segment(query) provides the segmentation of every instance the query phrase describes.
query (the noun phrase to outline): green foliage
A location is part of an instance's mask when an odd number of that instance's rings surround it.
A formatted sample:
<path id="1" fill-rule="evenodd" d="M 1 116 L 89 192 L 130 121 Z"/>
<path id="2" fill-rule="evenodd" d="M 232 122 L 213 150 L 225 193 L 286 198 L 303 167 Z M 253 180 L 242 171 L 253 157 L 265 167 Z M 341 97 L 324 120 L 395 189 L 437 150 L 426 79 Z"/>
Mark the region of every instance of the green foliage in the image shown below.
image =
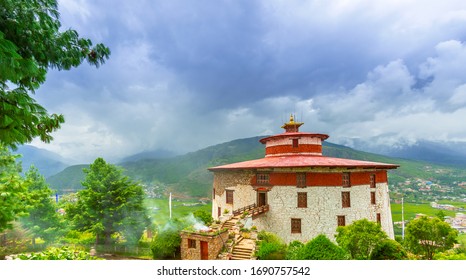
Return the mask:
<path id="1" fill-rule="evenodd" d="M 301 260 L 343 260 L 348 259 L 347 253 L 340 247 L 331 241 L 325 236 L 325 235 L 321 234 L 316 237 L 307 243 L 302 247 L 296 255 L 296 259 Z"/>
<path id="2" fill-rule="evenodd" d="M 83 232 L 75 230 L 69 230 L 66 234 L 60 241 L 66 244 L 85 245 L 90 245 L 95 244 L 96 238 L 95 234 L 91 232 L 87 231 Z"/>
<path id="3" fill-rule="evenodd" d="M 201 209 L 194 211 L 193 214 L 194 218 L 195 218 L 202 221 L 204 224 L 208 226 L 212 224 L 213 220 L 213 218 L 210 212 L 205 211 Z"/>
<path id="4" fill-rule="evenodd" d="M 276 234 L 269 232 L 262 231 L 258 233 L 259 244 L 259 248 L 255 253 L 258 259 L 263 260 L 280 260 L 285 259 L 286 255 L 286 245 Z"/>
<path id="5" fill-rule="evenodd" d="M 452 248 L 459 233 L 447 223 L 442 221 L 438 218 L 428 218 L 426 215 L 409 222 L 406 228 L 405 237 L 405 246 L 407 246 L 410 251 L 421 256 L 421 258 L 428 259 L 432 259 L 436 253 L 445 251 Z"/>
<path id="6" fill-rule="evenodd" d="M 52 191 L 48 186 L 43 176 L 39 174 L 38 170 L 33 166 L 25 173 L 25 181 L 28 189 L 27 206 L 28 215 L 21 219 L 22 224 L 33 233 L 33 245 L 35 238 L 39 237 L 49 242 L 53 240 L 63 233 L 63 226 L 60 221 L 56 208 L 50 197 L 52 196 Z"/>
<path id="7" fill-rule="evenodd" d="M 24 215 L 26 210 L 24 201 L 27 199 L 27 187 L 20 175 L 21 169 L 20 165 L 16 163 L 17 156 L 13 156 L 0 142 L 0 232 L 2 232 L 6 229 L 12 229 L 12 223 L 19 215 Z"/>
<path id="8" fill-rule="evenodd" d="M 394 240 L 388 239 L 381 241 L 375 248 L 372 252 L 370 258 L 372 260 L 400 260 L 407 259 L 407 253 L 401 244 Z"/>
<path id="9" fill-rule="evenodd" d="M 290 243 L 287 247 L 285 259 L 290 260 L 297 260 L 299 259 L 299 255 L 301 250 L 304 246 L 305 245 L 301 242 L 297 240 L 291 242 Z"/>
<path id="10" fill-rule="evenodd" d="M 433 257 L 434 260 L 466 260 L 466 253 L 464 252 L 458 252 L 455 250 L 448 250 L 448 251 L 436 253 Z"/>
<path id="11" fill-rule="evenodd" d="M 99 258 L 92 256 L 87 252 L 79 248 L 76 248 L 64 246 L 65 247 L 51 247 L 46 250 L 42 252 L 36 253 L 23 254 L 17 255 L 17 259 L 22 260 L 98 260 Z"/>
<path id="12" fill-rule="evenodd" d="M 35 137 L 40 137 L 41 141 L 48 142 L 52 140 L 51 133 L 59 128 L 64 121 L 64 116 L 55 114 L 49 115 L 46 109 L 36 102 L 29 93 L 34 93 L 46 79 L 47 69 L 56 68 L 60 70 L 67 70 L 80 65 L 85 59 L 90 65 L 100 66 L 110 55 L 109 49 L 101 44 L 93 45 L 89 39 L 81 38 L 75 30 L 69 29 L 62 32 L 56 0 L 0 0 L 0 103 L 0 143 L 6 146 L 15 148 L 17 145 L 29 142 Z M 16 88 L 10 89 L 10 85 Z"/>
<path id="13" fill-rule="evenodd" d="M 151 250 L 153 254 L 153 259 L 176 259 L 178 255 L 179 257 L 181 240 L 180 232 L 186 225 L 180 220 L 175 219 L 169 221 L 164 226 L 159 228 L 157 233 L 151 244 Z"/>
<path id="14" fill-rule="evenodd" d="M 141 236 L 144 230 L 150 223 L 149 219 L 144 206 L 144 199 L 145 195 L 141 186 L 129 180 L 128 177 L 122 175 L 122 171 L 115 166 L 107 163 L 101 158 L 97 158 L 90 166 L 90 168 L 85 170 L 86 178 L 82 184 L 86 188 L 78 193 L 78 200 L 76 204 L 71 205 L 67 208 L 68 214 L 72 220 L 76 229 L 83 231 L 91 231 L 96 235 L 98 244 L 112 244 L 112 235 L 118 232 L 122 233 L 127 241 L 133 243 L 137 243 Z"/>
<path id="15" fill-rule="evenodd" d="M 338 227 L 337 230 L 336 240 L 339 245 L 340 246 L 349 253 L 352 259 L 360 259 L 365 260 L 369 259 L 372 252 L 379 243 L 388 238 L 388 237 L 379 224 L 365 219 L 364 219 L 353 222 L 352 224 L 342 227 Z"/>

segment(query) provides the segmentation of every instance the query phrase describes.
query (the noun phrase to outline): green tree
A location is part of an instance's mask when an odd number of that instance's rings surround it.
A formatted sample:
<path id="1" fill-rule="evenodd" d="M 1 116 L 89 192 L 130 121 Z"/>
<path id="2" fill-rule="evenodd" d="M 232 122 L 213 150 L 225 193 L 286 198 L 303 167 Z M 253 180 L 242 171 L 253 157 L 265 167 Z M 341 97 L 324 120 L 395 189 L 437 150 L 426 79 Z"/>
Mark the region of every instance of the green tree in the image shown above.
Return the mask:
<path id="1" fill-rule="evenodd" d="M 452 248 L 455 243 L 458 234 L 457 230 L 453 229 L 448 223 L 441 221 L 438 217 L 430 218 L 426 216 L 423 216 L 419 218 L 410 221 L 406 228 L 405 239 L 405 244 L 412 253 L 420 255 L 423 259 L 432 259 L 435 253 L 442 252 Z"/>
<path id="2" fill-rule="evenodd" d="M 297 259 L 302 260 L 343 260 L 348 259 L 347 253 L 340 247 L 331 241 L 325 236 L 325 235 L 321 234 L 316 237 L 304 245 L 301 249 L 297 255 Z"/>
<path id="3" fill-rule="evenodd" d="M 364 219 L 353 222 L 349 225 L 337 228 L 336 242 L 349 253 L 352 259 L 360 259 L 365 260 L 369 259 L 372 252 L 380 242 L 388 238 L 386 234 L 378 223 Z"/>
<path id="4" fill-rule="evenodd" d="M 91 164 L 89 169 L 84 169 L 86 177 L 82 184 L 85 188 L 78 192 L 78 200 L 76 204 L 68 208 L 69 214 L 76 228 L 84 231 L 89 230 L 96 235 L 96 243 L 101 244 L 108 244 L 112 243 L 112 235 L 118 232 L 123 234 L 126 240 L 139 240 L 143 232 L 144 228 L 148 226 L 150 222 L 143 203 L 145 196 L 142 187 L 138 184 L 130 181 L 128 177 L 122 175 L 122 170 L 111 164 L 106 163 L 102 158 L 98 158 Z"/>
<path id="5" fill-rule="evenodd" d="M 59 128 L 64 121 L 64 116 L 55 114 L 49 114 L 46 109 L 36 102 L 31 96 L 46 80 L 47 71 L 52 68 L 63 70 L 68 70 L 79 65 L 85 60 L 91 65 L 100 66 L 110 55 L 109 49 L 102 44 L 93 45 L 90 39 L 80 38 L 77 32 L 71 29 L 60 31 L 61 24 L 59 18 L 57 0 L 0 0 L 0 139 L 0 143 L 8 147 L 14 148 L 18 145 L 29 142 L 36 137 L 40 137 L 41 141 L 48 142 L 52 140 L 51 133 Z"/>
<path id="6" fill-rule="evenodd" d="M 180 231 L 187 225 L 178 219 L 174 219 L 167 222 L 164 226 L 159 228 L 151 244 L 151 250 L 153 254 L 153 259 L 176 259 L 178 255 L 179 257 L 180 251 L 181 240 Z"/>
<path id="7" fill-rule="evenodd" d="M 16 161 L 17 156 L 11 155 L 10 151 L 1 144 L 0 145 L 0 233 L 7 229 L 12 229 L 12 222 L 20 216 L 25 214 L 25 202 L 27 195 L 27 188 L 22 177 L 20 176 L 21 166 Z"/>
<path id="8" fill-rule="evenodd" d="M 372 252 L 370 258 L 372 260 L 400 260 L 405 259 L 407 258 L 407 254 L 405 250 L 402 246 L 401 244 L 394 240 L 388 239 L 387 239 L 380 242 Z"/>
<path id="9" fill-rule="evenodd" d="M 201 220 L 204 224 L 208 226 L 212 224 L 213 220 L 213 218 L 211 214 L 203 210 L 196 210 L 193 214 L 194 218 Z"/>
<path id="10" fill-rule="evenodd" d="M 290 242 L 287 247 L 285 259 L 290 260 L 296 260 L 300 259 L 300 257 L 301 251 L 305 244 L 297 240 L 293 240 L 295 241 Z"/>
<path id="11" fill-rule="evenodd" d="M 27 204 L 26 208 L 29 214 L 20 220 L 25 228 L 29 229 L 33 235 L 32 241 L 35 245 L 35 240 L 38 236 L 47 241 L 52 241 L 57 237 L 62 234 L 62 229 L 59 215 L 51 197 L 53 193 L 46 182 L 45 178 L 39 173 L 38 169 L 33 166 L 25 173 L 25 181 L 28 191 Z"/>

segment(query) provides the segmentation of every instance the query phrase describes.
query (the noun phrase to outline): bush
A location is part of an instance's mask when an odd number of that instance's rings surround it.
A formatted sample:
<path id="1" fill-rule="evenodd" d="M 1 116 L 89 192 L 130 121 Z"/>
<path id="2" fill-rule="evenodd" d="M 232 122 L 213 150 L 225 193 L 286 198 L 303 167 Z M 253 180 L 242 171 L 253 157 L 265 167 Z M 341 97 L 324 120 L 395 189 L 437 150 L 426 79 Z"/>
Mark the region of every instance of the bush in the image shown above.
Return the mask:
<path id="1" fill-rule="evenodd" d="M 259 248 L 259 249 L 256 253 L 257 258 L 261 260 L 280 260 L 285 259 L 286 246 L 287 245 L 273 242 L 272 243 L 266 242 L 261 242 Z"/>
<path id="2" fill-rule="evenodd" d="M 375 247 L 384 240 L 388 239 L 388 237 L 382 229 L 380 224 L 365 219 L 355 221 L 351 224 L 346 226 L 338 226 L 337 231 L 336 240 L 339 246 L 340 246 L 349 253 L 352 259 L 357 259 L 368 260 Z"/>
<path id="3" fill-rule="evenodd" d="M 55 247 L 51 247 L 46 250 L 42 252 L 37 253 L 23 254 L 17 255 L 16 259 L 25 260 L 98 260 L 99 258 L 92 256 L 87 252 L 82 249 L 75 247 L 68 247 L 64 246 L 59 248 Z"/>
<path id="4" fill-rule="evenodd" d="M 402 246 L 402 245 L 397 242 L 397 241 L 389 239 L 385 240 L 384 240 L 376 246 L 376 247 L 372 252 L 370 258 L 372 260 L 400 260 L 407 259 L 408 257 L 406 252 Z"/>
<path id="5" fill-rule="evenodd" d="M 343 260 L 348 259 L 347 253 L 340 247 L 331 241 L 324 235 L 320 234 L 309 242 L 297 252 L 296 257 L 300 260 Z"/>
<path id="6" fill-rule="evenodd" d="M 153 254 L 153 259 L 175 259 L 179 256 L 180 252 L 180 248 L 181 242 L 180 232 L 184 225 L 177 219 L 169 221 L 163 228 L 160 228 L 156 236 L 153 240 L 151 246 L 151 250 Z"/>
<path id="7" fill-rule="evenodd" d="M 305 245 L 301 242 L 296 240 L 290 243 L 287 248 L 286 257 L 284 257 L 288 260 L 297 260 L 298 258 L 298 254 L 300 251 L 304 246 Z"/>
<path id="8" fill-rule="evenodd" d="M 285 259 L 286 250 L 286 246 L 283 242 L 278 236 L 274 234 L 269 232 L 262 231 L 258 233 L 259 244 L 259 248 L 256 252 L 257 259 L 266 260 L 280 260 Z"/>

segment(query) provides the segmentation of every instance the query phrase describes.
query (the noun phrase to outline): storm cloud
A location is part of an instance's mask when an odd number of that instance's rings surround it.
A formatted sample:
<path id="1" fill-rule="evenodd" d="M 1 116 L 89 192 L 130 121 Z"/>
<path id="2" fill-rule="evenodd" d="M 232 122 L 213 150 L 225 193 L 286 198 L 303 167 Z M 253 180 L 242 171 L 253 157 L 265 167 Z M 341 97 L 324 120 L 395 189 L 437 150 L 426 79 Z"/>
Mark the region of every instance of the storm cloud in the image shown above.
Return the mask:
<path id="1" fill-rule="evenodd" d="M 49 71 L 47 81 L 34 97 L 50 111 L 65 114 L 66 123 L 54 135 L 55 140 L 49 145 L 34 140 L 33 145 L 54 151 L 77 162 L 89 162 L 99 155 L 112 160 L 145 150 L 164 149 L 184 153 L 229 140 L 281 132 L 280 126 L 292 112 L 304 123 L 303 130 L 331 134 L 329 141 L 350 145 L 356 139 L 368 140 L 381 145 L 397 145 L 422 139 L 466 141 L 466 128 L 463 124 L 466 114 L 466 4 L 462 1 L 341 1 L 138 1 L 113 1 L 61 0 L 59 8 L 64 29 L 73 27 L 83 36 L 108 45 L 112 52 L 110 59 L 98 69 L 85 65 L 70 71 Z"/>

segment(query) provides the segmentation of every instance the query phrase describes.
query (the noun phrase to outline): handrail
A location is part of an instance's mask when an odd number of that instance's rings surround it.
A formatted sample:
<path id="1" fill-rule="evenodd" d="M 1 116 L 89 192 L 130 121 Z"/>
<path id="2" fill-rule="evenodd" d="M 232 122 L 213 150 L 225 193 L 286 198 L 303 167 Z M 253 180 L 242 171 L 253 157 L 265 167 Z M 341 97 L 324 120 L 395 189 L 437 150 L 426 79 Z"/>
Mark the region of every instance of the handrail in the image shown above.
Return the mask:
<path id="1" fill-rule="evenodd" d="M 251 211 L 251 215 L 254 216 L 264 213 L 268 211 L 269 211 L 269 205 L 267 204 L 257 207 L 256 206 L 255 202 L 254 204 L 249 205 L 238 209 L 233 211 L 233 215 L 236 215 L 234 216 L 241 214 L 246 211 Z"/>

